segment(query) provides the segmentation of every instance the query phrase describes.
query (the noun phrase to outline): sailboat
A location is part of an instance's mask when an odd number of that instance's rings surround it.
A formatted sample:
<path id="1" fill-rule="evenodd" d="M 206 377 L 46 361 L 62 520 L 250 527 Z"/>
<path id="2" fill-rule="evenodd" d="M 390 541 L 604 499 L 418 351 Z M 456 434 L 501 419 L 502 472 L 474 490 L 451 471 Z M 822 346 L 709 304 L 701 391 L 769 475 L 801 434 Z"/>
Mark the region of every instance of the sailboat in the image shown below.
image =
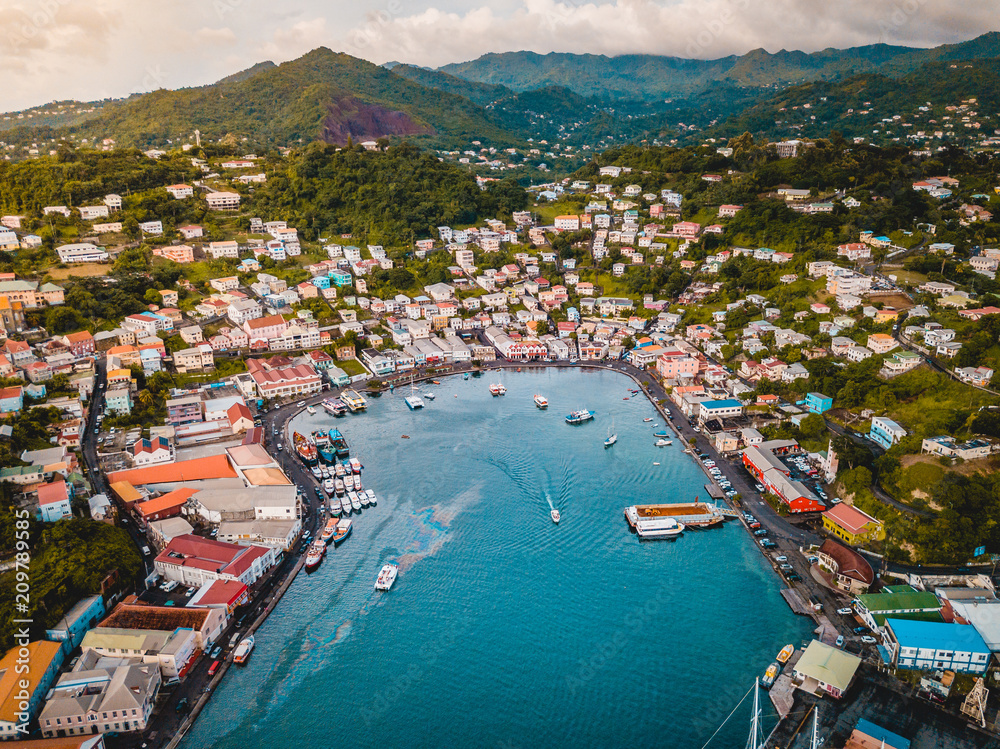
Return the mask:
<path id="1" fill-rule="evenodd" d="M 609 428 L 608 432 L 608 436 L 604 443 L 605 448 L 611 447 L 613 445 L 617 442 L 617 434 L 614 430 L 614 418 L 612 424 Z"/>
<path id="2" fill-rule="evenodd" d="M 753 711 L 751 721 L 751 728 L 746 747 L 746 749 L 761 749 L 764 745 L 763 729 L 761 723 L 761 712 L 759 702 L 759 676 L 755 681 L 755 685 L 753 689 L 754 700 L 753 705 Z"/>
<path id="3" fill-rule="evenodd" d="M 424 402 L 416 393 L 415 387 L 412 374 L 411 375 L 411 395 L 404 398 L 404 401 L 411 410 L 416 410 L 424 407 Z"/>

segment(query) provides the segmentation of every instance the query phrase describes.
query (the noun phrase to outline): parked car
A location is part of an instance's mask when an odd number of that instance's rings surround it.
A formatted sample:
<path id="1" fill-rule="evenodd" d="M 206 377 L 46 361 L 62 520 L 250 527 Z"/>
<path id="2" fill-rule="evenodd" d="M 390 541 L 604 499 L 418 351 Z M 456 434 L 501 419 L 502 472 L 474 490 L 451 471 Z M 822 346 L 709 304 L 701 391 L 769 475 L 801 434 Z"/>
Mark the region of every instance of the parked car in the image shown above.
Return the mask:
<path id="1" fill-rule="evenodd" d="M 793 572 L 785 573 L 785 578 L 790 582 L 796 582 L 801 580 L 801 577 L 797 573 Z"/>
<path id="2" fill-rule="evenodd" d="M 189 711 L 189 699 L 186 697 L 182 697 L 178 702 L 174 710 L 178 713 L 183 713 Z"/>
<path id="3" fill-rule="evenodd" d="M 837 638 L 836 643 L 836 647 L 841 648 L 843 648 L 845 640 L 844 636 L 840 634 Z"/>
<path id="4" fill-rule="evenodd" d="M 787 562 L 787 556 L 783 555 L 778 555 L 780 556 L 775 557 L 775 561 L 779 562 L 780 563 Z"/>
<path id="5" fill-rule="evenodd" d="M 853 610 L 848 607 L 837 609 L 836 613 L 845 616 L 849 616 L 853 614 Z"/>
<path id="6" fill-rule="evenodd" d="M 221 660 L 215 660 L 212 664 L 208 671 L 208 676 L 214 676 L 217 671 L 221 665 Z"/>
<path id="7" fill-rule="evenodd" d="M 763 528 L 758 529 L 754 531 L 754 536 L 766 536 L 768 532 L 768 530 Z"/>
<path id="8" fill-rule="evenodd" d="M 868 631 L 869 631 L 867 627 L 865 626 L 858 626 L 852 629 L 855 634 L 863 634 Z"/>
<path id="9" fill-rule="evenodd" d="M 861 641 L 866 644 L 876 644 L 876 639 L 869 635 L 865 635 L 861 637 Z"/>
<path id="10" fill-rule="evenodd" d="M 792 565 L 791 565 L 786 562 L 785 563 L 781 563 L 779 566 L 781 570 L 788 571 L 792 571 L 793 569 Z"/>

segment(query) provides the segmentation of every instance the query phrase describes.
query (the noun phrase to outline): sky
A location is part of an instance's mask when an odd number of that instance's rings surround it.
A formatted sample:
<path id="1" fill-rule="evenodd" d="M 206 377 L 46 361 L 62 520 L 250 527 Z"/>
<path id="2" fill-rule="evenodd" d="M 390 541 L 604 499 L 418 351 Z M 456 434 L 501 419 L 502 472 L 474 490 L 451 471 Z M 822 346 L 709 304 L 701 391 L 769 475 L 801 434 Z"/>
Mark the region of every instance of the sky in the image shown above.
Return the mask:
<path id="1" fill-rule="evenodd" d="M 786 49 L 814 50 L 877 43 L 924 47 L 967 40 L 997 27 L 995 3 L 987 0 L 595 0 L 398 0 L 72 0 L 0 0 L 0 111 L 13 111 L 64 99 L 95 100 L 157 89 L 204 85 L 266 59 L 281 64 L 321 45 L 378 63 L 392 60 L 433 67 L 477 58 L 484 53 L 518 50 L 604 54 L 648 53 L 707 59 L 763 48 L 771 52 Z"/>

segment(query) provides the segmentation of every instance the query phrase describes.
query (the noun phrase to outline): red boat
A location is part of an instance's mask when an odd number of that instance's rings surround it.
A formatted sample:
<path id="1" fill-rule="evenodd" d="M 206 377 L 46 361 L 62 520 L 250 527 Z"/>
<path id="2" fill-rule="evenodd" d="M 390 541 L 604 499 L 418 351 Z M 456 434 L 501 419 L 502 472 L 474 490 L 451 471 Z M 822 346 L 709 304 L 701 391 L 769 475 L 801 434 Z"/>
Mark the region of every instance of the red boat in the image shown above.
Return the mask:
<path id="1" fill-rule="evenodd" d="M 318 458 L 318 454 L 316 446 L 312 439 L 297 432 L 293 433 L 293 445 L 297 454 L 304 463 L 308 466 L 316 465 Z"/>

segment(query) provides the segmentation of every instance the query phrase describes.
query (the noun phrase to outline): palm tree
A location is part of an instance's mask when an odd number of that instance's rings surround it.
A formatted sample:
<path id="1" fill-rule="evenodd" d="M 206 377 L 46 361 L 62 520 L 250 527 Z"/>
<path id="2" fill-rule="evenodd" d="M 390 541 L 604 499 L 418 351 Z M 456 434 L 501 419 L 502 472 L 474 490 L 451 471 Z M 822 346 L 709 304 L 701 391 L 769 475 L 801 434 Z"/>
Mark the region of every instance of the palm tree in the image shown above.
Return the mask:
<path id="1" fill-rule="evenodd" d="M 148 389 L 144 389 L 139 391 L 137 395 L 137 399 L 141 405 L 147 408 L 152 407 L 154 400 L 152 395 Z"/>

